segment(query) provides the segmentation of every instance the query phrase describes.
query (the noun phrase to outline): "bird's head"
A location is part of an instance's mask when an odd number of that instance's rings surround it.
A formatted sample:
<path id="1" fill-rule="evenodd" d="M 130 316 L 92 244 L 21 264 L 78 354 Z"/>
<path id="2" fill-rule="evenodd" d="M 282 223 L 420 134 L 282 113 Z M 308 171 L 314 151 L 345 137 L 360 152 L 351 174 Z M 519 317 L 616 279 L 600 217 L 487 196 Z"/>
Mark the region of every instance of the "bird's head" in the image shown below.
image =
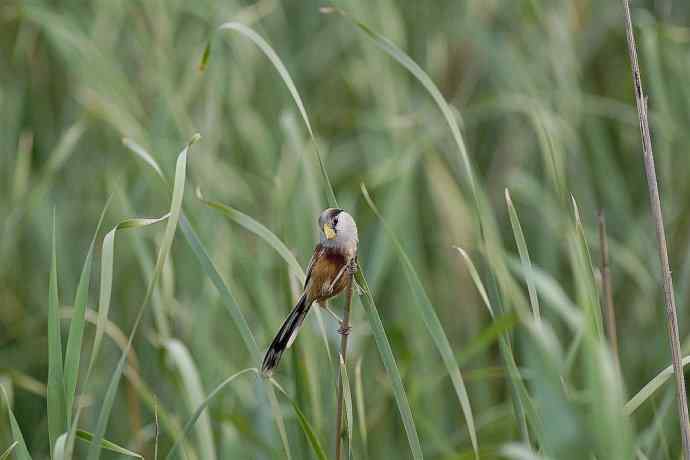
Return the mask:
<path id="1" fill-rule="evenodd" d="M 320 214 L 318 222 L 321 233 L 321 243 L 329 246 L 348 245 L 357 244 L 358 240 L 357 228 L 352 216 L 343 210 L 338 208 L 327 208 Z"/>

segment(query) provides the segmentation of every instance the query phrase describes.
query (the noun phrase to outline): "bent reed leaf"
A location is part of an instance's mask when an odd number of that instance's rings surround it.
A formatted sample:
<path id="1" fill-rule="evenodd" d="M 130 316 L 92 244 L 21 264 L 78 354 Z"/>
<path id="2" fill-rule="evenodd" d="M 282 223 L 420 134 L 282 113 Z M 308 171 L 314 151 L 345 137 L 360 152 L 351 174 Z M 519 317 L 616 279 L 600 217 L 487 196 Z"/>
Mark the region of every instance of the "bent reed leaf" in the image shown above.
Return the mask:
<path id="1" fill-rule="evenodd" d="M 203 271 L 219 292 L 224 303 L 239 330 L 240 334 L 254 361 L 258 363 L 261 358 L 260 349 L 235 296 L 221 277 L 203 244 L 183 211 L 179 222 L 180 228 L 187 242 L 194 253 Z M 290 460 L 291 454 L 284 421 L 281 413 L 276 403 L 277 399 L 273 388 L 269 385 L 265 387 L 271 404 L 271 409 L 286 455 Z M 142 159 L 156 172 L 158 177 L 167 185 L 168 181 L 155 159 L 142 147 L 132 141 L 123 141 L 125 146 Z"/>
<path id="2" fill-rule="evenodd" d="M 170 209 L 166 227 L 159 249 L 152 279 L 148 285 L 144 299 L 140 307 L 129 337 L 127 347 L 123 352 L 116 368 L 112 376 L 103 402 L 94 434 L 94 440 L 88 452 L 87 460 L 98 460 L 102 446 L 101 444 L 104 436 L 119 382 L 124 368 L 128 353 L 154 288 L 159 278 L 169 251 L 171 247 L 180 216 L 185 184 L 188 152 L 194 142 L 199 139 L 201 135 L 195 134 L 179 155 L 176 164 Z M 114 235 L 115 228 L 111 233 Z"/>

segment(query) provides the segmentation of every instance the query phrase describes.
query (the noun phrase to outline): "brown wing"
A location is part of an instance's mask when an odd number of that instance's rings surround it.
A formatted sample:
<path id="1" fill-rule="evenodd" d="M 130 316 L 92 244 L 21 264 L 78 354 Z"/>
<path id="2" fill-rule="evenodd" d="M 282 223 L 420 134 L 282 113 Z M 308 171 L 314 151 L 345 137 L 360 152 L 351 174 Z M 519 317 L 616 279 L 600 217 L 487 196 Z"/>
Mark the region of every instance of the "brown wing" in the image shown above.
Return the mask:
<path id="1" fill-rule="evenodd" d="M 305 291 L 311 278 L 314 265 L 316 260 L 322 256 L 324 252 L 324 248 L 319 242 L 315 248 L 309 263 L 306 269 L 306 276 L 304 286 Z"/>
<path id="2" fill-rule="evenodd" d="M 344 288 L 347 283 L 347 277 L 342 275 L 342 270 L 345 266 L 347 261 L 345 256 L 329 248 L 317 248 L 310 269 L 305 288 L 311 300 L 320 301 L 331 297 L 337 294 Z M 338 273 L 342 276 L 338 280 Z"/>

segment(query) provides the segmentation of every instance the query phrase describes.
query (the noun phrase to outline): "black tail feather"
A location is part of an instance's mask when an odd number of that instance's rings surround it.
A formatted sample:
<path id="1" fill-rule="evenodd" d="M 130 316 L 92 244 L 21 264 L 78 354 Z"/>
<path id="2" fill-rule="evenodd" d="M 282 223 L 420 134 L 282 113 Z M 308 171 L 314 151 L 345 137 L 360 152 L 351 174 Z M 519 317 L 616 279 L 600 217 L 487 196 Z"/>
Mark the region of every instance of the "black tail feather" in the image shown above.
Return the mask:
<path id="1" fill-rule="evenodd" d="M 303 294 L 281 327 L 268 349 L 264 357 L 261 370 L 263 375 L 270 376 L 273 370 L 278 364 L 284 351 L 290 346 L 310 308 L 311 304 L 306 302 L 306 294 Z"/>

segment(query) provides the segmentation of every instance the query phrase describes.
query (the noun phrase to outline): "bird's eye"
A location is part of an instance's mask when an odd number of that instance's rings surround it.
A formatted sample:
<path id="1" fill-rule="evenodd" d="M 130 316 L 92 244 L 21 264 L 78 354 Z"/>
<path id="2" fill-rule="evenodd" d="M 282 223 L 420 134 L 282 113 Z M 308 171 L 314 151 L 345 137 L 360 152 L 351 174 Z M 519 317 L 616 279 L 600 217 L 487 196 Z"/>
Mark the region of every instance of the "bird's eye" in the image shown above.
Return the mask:
<path id="1" fill-rule="evenodd" d="M 336 217 L 333 221 L 333 226 L 336 227 L 338 223 L 338 219 Z"/>

